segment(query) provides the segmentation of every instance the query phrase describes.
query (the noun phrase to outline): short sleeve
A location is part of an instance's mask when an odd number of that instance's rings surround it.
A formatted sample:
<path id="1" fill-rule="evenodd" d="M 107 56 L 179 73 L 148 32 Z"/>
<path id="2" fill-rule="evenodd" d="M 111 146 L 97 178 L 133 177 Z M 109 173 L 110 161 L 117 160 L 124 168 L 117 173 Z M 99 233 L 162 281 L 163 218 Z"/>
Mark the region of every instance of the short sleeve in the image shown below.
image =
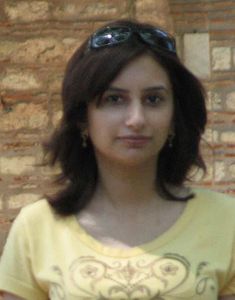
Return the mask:
<path id="1" fill-rule="evenodd" d="M 231 295 L 235 295 L 235 237 L 234 240 L 234 244 L 233 248 L 232 259 L 229 271 L 228 276 L 227 284 L 224 287 L 220 293 L 221 296 Z"/>
<path id="2" fill-rule="evenodd" d="M 48 299 L 46 294 L 37 282 L 34 275 L 32 271 L 31 262 L 32 254 L 30 250 L 30 239 L 27 233 L 27 227 L 24 221 L 23 215 L 24 214 L 20 213 L 14 222 L 8 236 L 0 262 L 0 291 L 3 292 L 3 291 L 11 293 L 28 300 L 36 299 L 41 300 Z"/>

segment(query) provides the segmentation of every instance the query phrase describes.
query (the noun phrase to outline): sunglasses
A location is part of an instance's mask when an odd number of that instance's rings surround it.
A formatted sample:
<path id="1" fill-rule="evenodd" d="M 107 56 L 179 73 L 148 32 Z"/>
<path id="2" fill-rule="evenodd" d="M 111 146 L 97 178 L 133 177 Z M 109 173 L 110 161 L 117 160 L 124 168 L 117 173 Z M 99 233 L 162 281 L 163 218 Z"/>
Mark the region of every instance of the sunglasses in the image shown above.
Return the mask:
<path id="1" fill-rule="evenodd" d="M 135 34 L 136 34 L 140 37 L 142 41 L 153 47 L 159 48 L 160 49 L 169 51 L 176 54 L 176 48 L 175 39 L 166 32 L 160 29 L 156 28 L 135 29 L 125 26 L 120 26 L 116 27 L 107 27 L 99 30 L 91 36 L 88 46 L 90 48 L 98 49 L 99 48 L 112 46 L 117 45 L 123 43 L 127 41 Z"/>

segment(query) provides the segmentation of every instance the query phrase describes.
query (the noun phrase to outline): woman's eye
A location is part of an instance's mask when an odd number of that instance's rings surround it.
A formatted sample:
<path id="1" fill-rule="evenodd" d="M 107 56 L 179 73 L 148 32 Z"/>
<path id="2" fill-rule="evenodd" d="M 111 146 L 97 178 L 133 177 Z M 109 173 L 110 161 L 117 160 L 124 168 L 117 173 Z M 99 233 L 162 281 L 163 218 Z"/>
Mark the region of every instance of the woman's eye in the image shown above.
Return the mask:
<path id="1" fill-rule="evenodd" d="M 118 95 L 109 95 L 105 97 L 104 98 L 104 102 L 110 104 L 119 104 L 121 103 L 123 99 Z"/>
<path id="2" fill-rule="evenodd" d="M 150 95 L 148 96 L 147 96 L 146 100 L 148 104 L 153 105 L 155 105 L 159 103 L 162 99 L 163 98 L 158 95 Z"/>

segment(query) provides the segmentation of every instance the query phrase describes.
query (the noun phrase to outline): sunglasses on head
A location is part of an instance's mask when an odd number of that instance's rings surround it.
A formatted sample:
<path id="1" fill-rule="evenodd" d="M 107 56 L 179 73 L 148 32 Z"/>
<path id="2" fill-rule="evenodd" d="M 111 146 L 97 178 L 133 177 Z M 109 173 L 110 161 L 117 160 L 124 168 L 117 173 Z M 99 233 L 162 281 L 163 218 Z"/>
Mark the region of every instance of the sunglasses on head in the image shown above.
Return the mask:
<path id="1" fill-rule="evenodd" d="M 142 41 L 153 47 L 154 47 L 176 53 L 176 47 L 174 38 L 164 31 L 160 29 L 156 28 L 144 28 L 136 29 L 126 26 L 116 26 L 114 27 L 107 27 L 99 30 L 92 35 L 89 41 L 89 48 L 93 48 L 95 49 L 117 45 L 125 42 L 129 40 L 133 34 L 137 34 Z"/>

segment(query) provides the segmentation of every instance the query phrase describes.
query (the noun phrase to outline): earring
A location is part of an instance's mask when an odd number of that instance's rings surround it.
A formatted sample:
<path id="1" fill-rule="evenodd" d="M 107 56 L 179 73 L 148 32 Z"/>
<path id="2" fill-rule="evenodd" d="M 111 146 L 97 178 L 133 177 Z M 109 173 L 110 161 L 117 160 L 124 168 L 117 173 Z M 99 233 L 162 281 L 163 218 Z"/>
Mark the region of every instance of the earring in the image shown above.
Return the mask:
<path id="1" fill-rule="evenodd" d="M 168 140 L 168 147 L 171 148 L 173 147 L 173 141 L 175 136 L 172 132 L 170 135 L 169 133 Z"/>
<path id="2" fill-rule="evenodd" d="M 82 143 L 82 147 L 84 148 L 88 147 L 87 146 L 88 133 L 86 129 L 81 132 Z"/>

